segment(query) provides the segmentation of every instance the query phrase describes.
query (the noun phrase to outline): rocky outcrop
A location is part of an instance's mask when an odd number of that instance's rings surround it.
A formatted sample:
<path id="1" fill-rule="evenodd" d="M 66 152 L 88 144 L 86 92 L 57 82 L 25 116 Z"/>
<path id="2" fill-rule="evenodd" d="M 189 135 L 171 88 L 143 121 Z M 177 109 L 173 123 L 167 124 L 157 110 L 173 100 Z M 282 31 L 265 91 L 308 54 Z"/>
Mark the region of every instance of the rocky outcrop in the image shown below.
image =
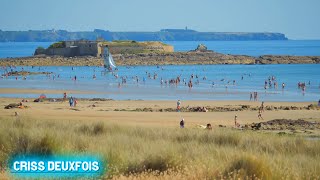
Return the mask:
<path id="1" fill-rule="evenodd" d="M 4 75 L 11 76 L 24 76 L 31 75 L 46 74 L 52 74 L 52 72 L 35 72 L 21 71 L 11 71 L 13 72 L 9 72 L 6 74 Z"/>
<path id="2" fill-rule="evenodd" d="M 201 52 L 193 51 L 191 52 L 183 52 L 161 53 L 148 53 L 126 54 L 113 54 L 113 57 L 117 65 L 167 65 L 198 64 L 311 64 L 320 63 L 320 56 L 270 56 L 272 55 L 258 57 L 258 58 L 250 56 L 240 55 L 229 55 L 218 53 L 211 51 Z M 103 64 L 103 59 L 101 58 L 91 56 L 73 57 L 49 56 L 35 56 L 31 57 L 27 57 L 11 58 L 0 59 L 0 66 L 16 65 L 17 66 L 99 66 Z"/>
<path id="3" fill-rule="evenodd" d="M 255 62 L 257 64 L 311 64 L 320 63 L 320 56 L 288 56 L 282 55 L 284 56 L 270 55 L 266 55 L 258 57 Z"/>
<path id="4" fill-rule="evenodd" d="M 320 129 L 320 123 L 316 122 L 311 122 L 300 119 L 296 120 L 286 119 L 273 119 L 275 120 L 265 121 L 267 122 L 254 123 L 245 125 L 245 129 L 262 130 L 305 130 L 309 130 Z"/>
<path id="5" fill-rule="evenodd" d="M 208 50 L 206 46 L 203 44 L 199 44 L 195 50 L 189 51 L 190 52 L 214 52 L 212 50 Z"/>

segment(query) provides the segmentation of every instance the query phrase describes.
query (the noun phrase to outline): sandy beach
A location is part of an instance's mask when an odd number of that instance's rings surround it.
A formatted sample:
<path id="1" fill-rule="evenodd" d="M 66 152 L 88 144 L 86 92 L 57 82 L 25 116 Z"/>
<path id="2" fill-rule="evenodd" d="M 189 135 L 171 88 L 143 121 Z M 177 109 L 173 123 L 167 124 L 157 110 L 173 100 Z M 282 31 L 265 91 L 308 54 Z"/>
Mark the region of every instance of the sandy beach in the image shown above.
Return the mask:
<path id="1" fill-rule="evenodd" d="M 108 163 L 108 172 L 102 176 L 112 179 L 132 179 L 132 176 L 136 176 L 140 179 L 158 179 L 158 170 L 167 179 L 195 179 L 208 177 L 233 177 L 227 173 L 234 171 L 230 166 L 236 165 L 240 162 L 246 162 L 249 166 L 241 165 L 241 168 L 252 169 L 253 173 L 261 177 L 265 175 L 269 177 L 282 177 L 302 179 L 306 177 L 318 177 L 319 167 L 318 163 L 320 128 L 320 109 L 315 102 L 264 102 L 265 109 L 262 114 L 263 120 L 258 119 L 258 112 L 261 102 L 239 101 L 210 101 L 203 100 L 187 101 L 181 100 L 181 112 L 176 112 L 176 100 L 130 100 L 92 99 L 78 99 L 77 107 L 70 107 L 68 100 L 54 99 L 45 99 L 41 102 L 34 102 L 34 99 L 27 99 L 29 102 L 22 102 L 23 108 L 4 109 L 7 105 L 21 102 L 22 98 L 0 98 L 0 120 L 3 124 L 0 137 L 0 141 L 5 142 L 3 152 L 4 156 L 0 156 L 2 164 L 7 161 L 7 154 L 12 152 L 49 153 L 74 153 L 78 152 L 100 154 Z M 0 178 L 10 179 L 10 174 L 4 169 L 4 173 L 0 173 Z M 210 112 L 197 112 L 191 111 L 205 106 Z M 184 129 L 179 128 L 179 122 L 184 117 L 185 125 Z M 212 131 L 204 129 L 198 125 L 206 126 L 211 123 Z M 235 128 L 234 122 L 235 114 L 240 127 Z M 172 173 L 171 168 L 181 167 L 181 169 Z M 253 124 L 260 127 L 262 123 L 262 129 L 253 129 Z M 242 177 L 242 173 L 235 173 L 235 177 Z M 15 88 L 10 91 L 20 91 Z M 195 167 L 197 174 L 193 173 Z M 287 170 L 291 173 L 286 175 Z M 181 152 L 185 156 L 180 156 Z"/>
<path id="2" fill-rule="evenodd" d="M 29 107 L 25 109 L 7 109 L 1 108 L 0 112 L 2 117 L 12 117 L 16 111 L 22 116 L 39 120 L 44 119 L 74 121 L 80 120 L 93 121 L 104 121 L 126 125 L 143 126 L 154 126 L 173 127 L 178 126 L 181 117 L 185 119 L 187 127 L 193 127 L 199 124 L 205 124 L 210 123 L 216 127 L 219 125 L 234 126 L 234 116 L 237 115 L 240 124 L 246 124 L 256 122 L 266 121 L 276 119 L 292 119 L 294 120 L 301 119 L 320 122 L 320 110 L 266 110 L 263 114 L 264 120 L 259 120 L 257 116 L 259 111 L 251 110 L 244 110 L 238 111 L 239 109 L 234 110 L 231 108 L 240 107 L 246 105 L 252 107 L 259 107 L 262 102 L 236 101 L 182 101 L 182 107 L 225 107 L 225 112 L 159 112 L 160 109 L 176 109 L 176 101 L 166 101 L 118 100 L 99 101 L 85 100 L 78 100 L 77 107 L 69 107 L 68 101 L 62 102 L 33 102 L 34 99 L 30 99 L 22 104 Z M 306 107 L 311 104 L 315 104 L 315 102 L 265 102 L 265 106 L 270 106 L 279 107 L 284 106 L 301 107 Z M 21 101 L 21 98 L 0 98 L 0 105 L 3 107 L 11 103 L 17 103 Z M 156 112 L 138 112 L 144 109 L 148 109 Z"/>

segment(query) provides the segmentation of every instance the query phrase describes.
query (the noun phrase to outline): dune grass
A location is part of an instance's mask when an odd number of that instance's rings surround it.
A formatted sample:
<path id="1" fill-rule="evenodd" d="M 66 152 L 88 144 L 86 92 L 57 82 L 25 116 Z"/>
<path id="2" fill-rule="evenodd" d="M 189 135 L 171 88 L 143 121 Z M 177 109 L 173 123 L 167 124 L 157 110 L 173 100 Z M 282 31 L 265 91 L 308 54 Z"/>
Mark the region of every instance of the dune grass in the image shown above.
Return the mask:
<path id="1" fill-rule="evenodd" d="M 156 178 L 167 179 L 250 179 L 320 179 L 320 141 L 311 141 L 299 136 L 287 135 L 281 135 L 260 132 L 235 130 L 228 128 L 216 128 L 211 131 L 185 127 L 185 129 L 175 128 L 149 127 L 123 126 L 103 122 L 98 120 L 94 122 L 80 121 L 68 121 L 44 119 L 40 121 L 34 120 L 30 117 L 14 117 L 10 118 L 0 118 L 0 166 L 6 173 L 6 165 L 9 157 L 18 154 L 39 154 L 43 155 L 73 153 L 91 153 L 101 155 L 108 163 L 108 170 L 104 178 L 125 179 L 129 178 L 148 179 Z"/>

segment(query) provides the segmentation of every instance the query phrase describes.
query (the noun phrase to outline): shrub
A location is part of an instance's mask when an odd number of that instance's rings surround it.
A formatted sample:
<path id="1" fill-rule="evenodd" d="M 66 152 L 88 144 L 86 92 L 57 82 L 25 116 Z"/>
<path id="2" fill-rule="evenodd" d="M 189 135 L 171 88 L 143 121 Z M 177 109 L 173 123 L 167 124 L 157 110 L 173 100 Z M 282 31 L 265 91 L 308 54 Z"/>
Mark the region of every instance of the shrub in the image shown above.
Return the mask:
<path id="1" fill-rule="evenodd" d="M 93 133 L 94 135 L 98 135 L 101 134 L 105 132 L 105 128 L 104 123 L 100 122 L 94 125 L 93 126 Z"/>
<path id="2" fill-rule="evenodd" d="M 228 178 L 239 179 L 237 178 L 244 179 L 256 179 L 254 178 L 263 179 L 270 179 L 271 177 L 271 172 L 268 166 L 265 164 L 260 160 L 254 157 L 250 156 L 243 156 L 231 162 L 230 166 L 225 170 L 224 175 Z"/>
<path id="3" fill-rule="evenodd" d="M 87 135 L 91 133 L 90 127 L 88 125 L 84 124 L 82 125 L 78 128 L 78 130 L 79 132 Z"/>
<path id="4" fill-rule="evenodd" d="M 123 173 L 127 175 L 130 174 L 139 174 L 145 172 L 153 172 L 153 174 L 161 175 L 159 174 L 170 169 L 178 169 L 179 164 L 173 157 L 166 155 L 165 156 L 159 155 L 149 155 L 151 156 L 147 156 L 146 159 L 139 163 L 135 162 L 130 164 L 129 165 L 126 171 L 126 172 Z"/>
<path id="5" fill-rule="evenodd" d="M 31 154 L 44 155 L 51 155 L 58 150 L 58 145 L 56 141 L 53 137 L 46 135 L 38 141 L 36 141 L 33 143 L 31 148 L 30 151 Z"/>

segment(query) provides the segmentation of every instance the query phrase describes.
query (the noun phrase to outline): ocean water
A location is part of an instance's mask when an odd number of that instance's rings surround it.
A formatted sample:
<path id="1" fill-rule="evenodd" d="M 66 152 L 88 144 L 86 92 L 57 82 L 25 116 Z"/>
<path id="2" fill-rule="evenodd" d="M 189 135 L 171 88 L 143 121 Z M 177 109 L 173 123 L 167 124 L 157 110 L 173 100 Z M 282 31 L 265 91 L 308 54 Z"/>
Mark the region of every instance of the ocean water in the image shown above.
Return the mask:
<path id="1" fill-rule="evenodd" d="M 226 54 L 241 55 L 259 56 L 264 55 L 288 55 L 311 56 L 320 56 L 320 40 L 290 40 L 286 41 L 200 41 L 172 41 L 164 42 L 174 46 L 175 51 L 187 51 L 192 50 L 196 48 L 198 44 L 202 44 L 206 45 L 209 50 L 214 50 L 214 51 Z"/>
<path id="2" fill-rule="evenodd" d="M 179 99 L 202 100 L 248 100 L 250 92 L 255 91 L 259 93 L 259 99 L 267 101 L 318 101 L 320 97 L 320 64 L 299 64 L 295 65 L 195 65 L 163 66 L 159 67 L 155 66 L 129 66 L 131 67 L 120 66 L 116 73 L 119 78 L 116 78 L 113 74 L 103 72 L 103 67 L 74 67 L 73 71 L 70 67 L 18 67 L 11 69 L 14 70 L 41 71 L 54 72 L 49 78 L 45 75 L 36 75 L 28 76 L 25 81 L 19 76 L 17 81 L 14 77 L 4 77 L 0 78 L 0 88 L 54 89 L 61 90 L 83 90 L 97 92 L 94 94 L 78 94 L 75 96 L 87 98 L 97 97 L 117 99 Z M 205 44 L 208 49 L 227 54 L 241 54 L 255 56 L 267 54 L 282 55 L 280 54 L 295 55 L 320 55 L 320 41 L 293 41 L 210 41 L 202 42 L 190 41 L 186 42 L 170 41 L 165 43 L 173 45 L 176 51 L 186 51 L 195 49 L 199 43 Z M 4 43 L 0 43 L 0 57 L 13 57 L 30 56 L 38 46 L 47 47 L 53 42 L 8 42 Z M 264 89 L 264 81 L 270 76 L 275 76 L 278 83 L 278 89 L 272 88 Z M 176 78 L 181 75 L 181 83 L 177 85 L 172 85 L 160 84 L 161 77 L 164 81 Z M 38 94 L 0 94 L 0 97 L 30 97 L 35 98 L 39 96 Z M 199 77 L 193 79 L 194 88 L 190 89 L 182 82 L 184 78 L 187 82 L 192 74 Z M 307 82 L 307 87 L 305 92 L 297 88 L 297 82 Z M 120 77 L 127 77 L 127 83 L 120 86 L 117 85 L 122 82 Z M 8 68 L 0 68 L 0 75 L 12 70 Z M 149 78 L 147 72 L 153 76 L 155 72 L 157 76 L 156 80 Z M 60 97 L 63 95 L 51 94 L 47 94 L 48 97 Z M 283 91 L 281 87 L 282 82 L 286 85 Z M 72 80 L 73 76 L 78 76 L 77 81 Z M 95 79 L 92 78 L 94 74 L 98 77 Z M 199 84 L 195 83 L 199 79 Z M 202 79 L 205 75 L 206 79 Z M 139 81 L 135 81 L 138 77 Z"/>
<path id="3" fill-rule="evenodd" d="M 290 40 L 286 41 L 205 41 L 201 42 L 197 41 L 170 41 L 164 42 L 174 46 L 175 51 L 186 51 L 193 50 L 201 43 L 206 45 L 209 50 L 213 50 L 217 52 L 228 54 L 235 54 L 255 56 L 266 55 L 272 54 L 273 55 L 301 55 L 320 56 L 320 40 Z M 36 48 L 40 46 L 46 48 L 53 42 L 0 42 L 0 58 L 11 57 L 15 57 L 32 56 Z"/>
<path id="4" fill-rule="evenodd" d="M 34 53 L 36 48 L 39 47 L 47 48 L 53 42 L 0 42 L 0 58 L 15 57 L 19 57 L 32 56 Z"/>
<path id="5" fill-rule="evenodd" d="M 13 88 L 44 89 L 43 93 L 45 93 L 45 89 L 66 90 L 79 90 L 97 92 L 92 94 L 79 94 L 73 95 L 79 98 L 91 98 L 96 97 L 116 99 L 169 100 L 175 100 L 179 99 L 188 100 L 249 100 L 250 92 L 257 91 L 259 100 L 270 101 L 312 101 L 317 102 L 320 98 L 320 64 L 289 64 L 287 65 L 189 65 L 147 66 L 120 66 L 118 71 L 113 74 L 104 72 L 102 67 L 69 67 L 16 67 L 11 70 L 41 71 L 53 72 L 52 76 L 40 75 L 29 75 L 25 81 L 19 76 L 17 81 L 14 77 L 4 77 L 0 78 L 0 88 Z M 264 89 L 264 83 L 270 76 L 275 76 L 279 88 L 270 88 Z M 0 97 L 19 97 L 24 98 L 29 97 L 36 98 L 40 94 L 0 94 Z M 162 77 L 163 81 L 177 78 L 177 76 L 181 76 L 181 81 L 178 85 L 162 84 L 160 82 Z M 183 83 L 183 80 L 189 81 L 191 74 L 194 74 L 193 85 L 191 89 Z M 297 82 L 305 82 L 307 85 L 305 92 L 297 87 Z M 45 94 L 49 97 L 62 97 L 62 94 Z M 1 68 L 0 73 L 2 74 L 12 69 L 6 68 Z M 126 77 L 127 83 L 121 85 L 121 77 Z M 281 88 L 281 83 L 285 83 L 285 89 Z M 71 80 L 77 75 L 77 81 Z M 154 74 L 157 74 L 157 79 L 153 78 Z M 93 79 L 93 75 L 96 75 L 96 79 Z M 147 77 L 149 72 L 151 77 Z M 119 75 L 117 79 L 115 75 Z M 199 80 L 199 84 L 195 83 Z"/>

